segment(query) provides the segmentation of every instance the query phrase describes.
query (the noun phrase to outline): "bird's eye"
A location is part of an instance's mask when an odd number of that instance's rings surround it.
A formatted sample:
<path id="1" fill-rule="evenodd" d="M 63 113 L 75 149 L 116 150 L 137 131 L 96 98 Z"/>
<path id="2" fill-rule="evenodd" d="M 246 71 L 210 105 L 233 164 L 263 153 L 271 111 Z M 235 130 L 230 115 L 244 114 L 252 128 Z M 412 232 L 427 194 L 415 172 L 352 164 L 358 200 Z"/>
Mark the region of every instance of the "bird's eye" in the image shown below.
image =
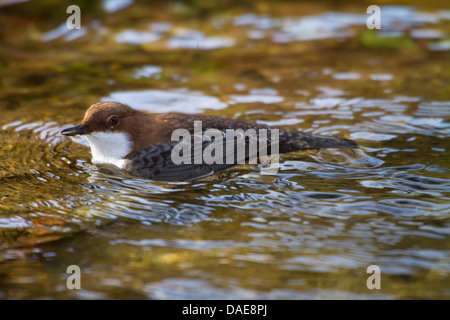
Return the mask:
<path id="1" fill-rule="evenodd" d="M 118 120 L 116 116 L 111 116 L 108 121 L 108 125 L 112 128 L 113 127 L 117 124 Z"/>

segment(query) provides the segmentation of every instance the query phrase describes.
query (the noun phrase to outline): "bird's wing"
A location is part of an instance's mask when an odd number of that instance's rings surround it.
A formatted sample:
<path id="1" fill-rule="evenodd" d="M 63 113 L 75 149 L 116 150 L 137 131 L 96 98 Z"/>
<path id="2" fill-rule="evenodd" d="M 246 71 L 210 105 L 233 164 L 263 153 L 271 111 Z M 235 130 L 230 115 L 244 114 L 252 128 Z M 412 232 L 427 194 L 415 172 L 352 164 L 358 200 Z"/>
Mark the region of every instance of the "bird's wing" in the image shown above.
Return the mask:
<path id="1" fill-rule="evenodd" d="M 171 181 L 186 181 L 195 179 L 199 177 L 213 173 L 211 168 L 207 165 L 203 164 L 174 164 L 171 157 L 173 148 L 180 142 L 169 142 L 165 143 L 160 143 L 149 146 L 133 152 L 126 156 L 125 159 L 127 161 L 124 170 L 134 175 L 154 180 Z"/>
<path id="2" fill-rule="evenodd" d="M 218 131 L 223 139 L 206 138 L 203 134 L 200 136 L 192 135 L 186 140 L 180 142 L 176 141 L 155 144 L 133 152 L 125 157 L 126 163 L 124 170 L 134 175 L 156 180 L 171 181 L 185 181 L 194 180 L 232 167 L 238 164 L 248 163 L 249 160 L 254 160 L 254 164 L 261 149 L 254 147 L 252 150 L 251 146 L 257 144 L 255 137 L 246 138 L 246 136 L 238 134 L 227 140 L 225 131 Z M 184 159 L 184 162 L 176 161 L 176 157 Z M 196 152 L 194 145 L 196 143 L 200 151 Z M 264 140 L 269 141 L 265 137 Z"/>

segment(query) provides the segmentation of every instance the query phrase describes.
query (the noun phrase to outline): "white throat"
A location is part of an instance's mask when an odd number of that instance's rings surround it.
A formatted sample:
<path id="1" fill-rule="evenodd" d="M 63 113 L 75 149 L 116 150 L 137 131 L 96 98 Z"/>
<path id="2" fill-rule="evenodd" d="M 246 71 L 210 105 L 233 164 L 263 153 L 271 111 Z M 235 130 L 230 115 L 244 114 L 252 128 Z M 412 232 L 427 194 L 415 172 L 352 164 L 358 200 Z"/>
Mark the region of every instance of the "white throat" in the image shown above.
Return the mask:
<path id="1" fill-rule="evenodd" d="M 122 169 L 123 169 L 126 161 L 122 159 L 132 150 L 132 143 L 130 137 L 127 133 L 118 133 L 97 132 L 85 135 L 86 138 L 91 148 L 92 158 L 92 164 L 112 164 Z"/>

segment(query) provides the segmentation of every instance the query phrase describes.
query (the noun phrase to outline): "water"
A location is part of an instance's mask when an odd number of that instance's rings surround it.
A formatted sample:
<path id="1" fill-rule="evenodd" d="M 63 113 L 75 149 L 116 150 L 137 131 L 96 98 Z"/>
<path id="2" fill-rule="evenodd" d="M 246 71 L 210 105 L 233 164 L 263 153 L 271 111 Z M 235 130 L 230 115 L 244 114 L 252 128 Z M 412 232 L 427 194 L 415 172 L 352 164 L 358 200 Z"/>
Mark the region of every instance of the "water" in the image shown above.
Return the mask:
<path id="1" fill-rule="evenodd" d="M 362 299 L 449 298 L 450 174 L 449 158 L 450 112 L 448 29 L 448 10 L 445 3 L 433 2 L 427 5 L 385 6 L 383 27 L 379 34 L 365 29 L 365 8 L 356 3 L 340 7 L 311 2 L 270 4 L 257 2 L 244 6 L 191 7 L 181 4 L 145 5 L 131 1 L 103 1 L 82 5 L 83 29 L 73 32 L 61 27 L 67 17 L 64 6 L 29 2 L 1 8 L 0 93 L 0 299 L 94 299 L 98 298 L 173 299 Z M 354 139 L 361 145 L 361 150 L 327 150 L 284 154 L 278 174 L 265 177 L 253 166 L 242 166 L 203 180 L 186 183 L 155 182 L 92 166 L 86 140 L 60 136 L 60 129 L 79 122 L 88 106 L 99 101 L 118 101 L 149 112 L 184 112 L 226 116 L 310 133 L 334 135 Z M 68 290 L 66 284 L 68 265 L 78 265 L 82 272 L 82 290 Z M 381 290 L 369 290 L 366 285 L 368 265 L 380 265 L 382 278 Z"/>

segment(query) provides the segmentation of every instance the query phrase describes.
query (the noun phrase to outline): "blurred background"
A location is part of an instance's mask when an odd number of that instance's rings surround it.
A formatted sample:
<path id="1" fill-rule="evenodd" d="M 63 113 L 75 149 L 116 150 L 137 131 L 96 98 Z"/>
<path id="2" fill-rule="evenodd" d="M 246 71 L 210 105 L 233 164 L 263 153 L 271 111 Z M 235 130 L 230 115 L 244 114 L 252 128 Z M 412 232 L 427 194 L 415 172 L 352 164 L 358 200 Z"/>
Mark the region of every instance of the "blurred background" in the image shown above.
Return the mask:
<path id="1" fill-rule="evenodd" d="M 105 0 L 101 1 L 44 1 L 0 0 L 0 229 L 0 299 L 404 299 L 449 299 L 450 243 L 450 148 L 450 10 L 448 1 L 231 1 L 227 0 L 171 1 Z M 60 129 L 80 122 L 88 106 L 100 101 L 117 101 L 148 112 L 187 112 L 223 116 L 317 134 L 325 134 L 354 139 L 362 146 L 361 151 L 300 152 L 284 156 L 277 176 L 261 176 L 254 167 L 242 166 L 205 180 L 188 183 L 161 183 L 97 170 L 90 162 L 90 150 L 82 138 L 68 139 L 59 134 Z M 366 268 L 373 264 L 381 267 L 382 289 L 368 290 Z M 80 266 L 82 290 L 69 290 L 66 286 L 68 265 Z M 66 25 L 68 5 L 78 5 L 81 12 L 81 29 L 69 30 Z M 378 5 L 381 9 L 381 29 L 367 29 L 367 6 Z"/>

